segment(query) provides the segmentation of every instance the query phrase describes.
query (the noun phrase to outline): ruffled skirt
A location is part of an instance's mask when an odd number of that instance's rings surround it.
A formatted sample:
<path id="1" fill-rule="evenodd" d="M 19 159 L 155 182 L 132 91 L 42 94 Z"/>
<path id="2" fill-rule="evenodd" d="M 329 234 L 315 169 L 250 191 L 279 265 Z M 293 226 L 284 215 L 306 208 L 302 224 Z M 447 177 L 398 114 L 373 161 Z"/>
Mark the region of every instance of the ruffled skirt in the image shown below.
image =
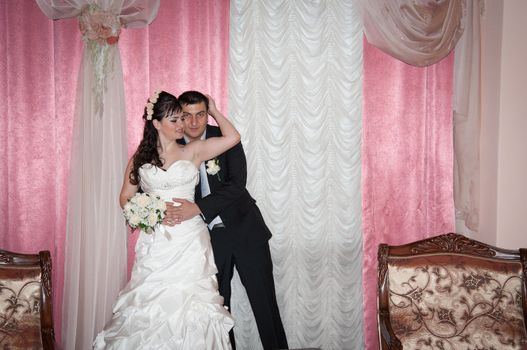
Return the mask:
<path id="1" fill-rule="evenodd" d="M 187 350 L 207 349 L 214 350 L 231 349 L 228 333 L 234 324 L 233 318 L 223 306 L 223 298 L 219 294 L 215 275 L 217 271 L 213 257 L 208 230 L 200 217 L 195 218 L 171 228 L 162 226 L 152 234 L 141 233 L 136 245 L 136 255 L 131 280 L 121 292 L 114 306 L 112 318 L 103 331 L 98 334 L 94 343 L 94 349 L 183 349 Z"/>

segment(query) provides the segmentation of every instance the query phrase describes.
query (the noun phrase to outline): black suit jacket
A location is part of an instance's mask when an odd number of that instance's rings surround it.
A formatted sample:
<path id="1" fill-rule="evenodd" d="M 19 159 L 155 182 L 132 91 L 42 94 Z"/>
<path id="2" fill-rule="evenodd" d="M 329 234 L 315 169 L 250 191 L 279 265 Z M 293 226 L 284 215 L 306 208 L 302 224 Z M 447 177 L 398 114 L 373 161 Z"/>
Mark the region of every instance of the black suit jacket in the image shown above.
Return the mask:
<path id="1" fill-rule="evenodd" d="M 227 230 L 233 233 L 236 238 L 234 244 L 240 248 L 254 246 L 267 242 L 271 237 L 271 233 L 264 221 L 255 201 L 251 196 L 246 188 L 247 172 L 247 162 L 241 141 L 231 149 L 216 157 L 219 161 L 220 171 L 214 175 L 207 174 L 211 194 L 202 199 L 200 185 L 196 186 L 195 201 L 202 213 L 206 222 L 209 223 L 219 214 Z M 218 127 L 207 125 L 206 138 L 220 136 L 221 132 Z M 184 139 L 179 141 L 184 143 Z"/>

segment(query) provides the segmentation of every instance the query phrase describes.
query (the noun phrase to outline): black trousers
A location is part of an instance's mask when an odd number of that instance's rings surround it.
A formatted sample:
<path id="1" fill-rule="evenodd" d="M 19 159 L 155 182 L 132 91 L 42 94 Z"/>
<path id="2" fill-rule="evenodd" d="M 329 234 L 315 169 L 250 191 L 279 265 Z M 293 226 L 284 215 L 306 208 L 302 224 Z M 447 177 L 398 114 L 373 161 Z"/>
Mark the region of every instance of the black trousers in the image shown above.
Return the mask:
<path id="1" fill-rule="evenodd" d="M 238 247 L 232 233 L 228 229 L 219 227 L 211 230 L 211 239 L 215 260 L 218 270 L 217 275 L 220 293 L 224 298 L 224 302 L 230 311 L 231 283 L 235 266 L 247 293 L 256 322 L 262 344 L 265 350 L 288 349 L 288 344 L 277 304 L 273 273 L 273 268 L 269 246 L 267 242 L 259 246 L 250 249 Z M 231 341 L 235 350 L 234 336 L 231 330 Z"/>

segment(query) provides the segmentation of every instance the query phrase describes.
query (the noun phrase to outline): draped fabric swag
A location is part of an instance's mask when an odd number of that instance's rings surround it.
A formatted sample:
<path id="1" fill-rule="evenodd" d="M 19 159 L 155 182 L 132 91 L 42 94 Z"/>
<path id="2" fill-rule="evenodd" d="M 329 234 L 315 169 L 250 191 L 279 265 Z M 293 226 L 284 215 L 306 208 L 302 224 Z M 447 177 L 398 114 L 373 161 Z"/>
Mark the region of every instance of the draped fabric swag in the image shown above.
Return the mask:
<path id="1" fill-rule="evenodd" d="M 326 2 L 232 0 L 231 8 L 229 95 L 231 115 L 241 133 L 248 161 L 248 188 L 256 199 L 274 236 L 270 241 L 275 269 L 275 280 L 280 309 L 290 347 L 320 347 L 326 350 L 359 349 L 363 348 L 361 280 L 361 240 L 360 177 L 362 31 L 358 15 L 349 1 L 341 0 Z M 251 310 L 240 281 L 235 280 L 232 311 L 236 321 L 236 342 L 240 349 L 262 349 Z"/>
<path id="2" fill-rule="evenodd" d="M 365 41 L 364 54 L 363 136 L 362 155 L 362 205 L 364 240 L 363 254 L 364 258 L 363 278 L 365 341 L 365 348 L 369 350 L 378 349 L 376 306 L 377 266 L 377 249 L 379 243 L 401 244 L 454 230 L 452 119 L 453 54 L 438 63 L 427 67 L 413 67 L 389 56 Z"/>
<path id="3" fill-rule="evenodd" d="M 126 123 L 124 87 L 120 55 L 115 39 L 119 34 L 120 27 L 138 27 L 147 25 L 155 18 L 160 1 L 139 0 L 123 2 L 118 0 L 103 0 L 95 2 L 84 0 L 70 1 L 36 0 L 42 10 L 50 19 L 62 19 L 80 17 L 80 26 L 85 43 L 77 87 L 68 205 L 66 234 L 62 331 L 64 349 L 90 349 L 95 333 L 102 329 L 111 315 L 113 303 L 126 280 L 127 234 L 118 201 L 126 160 Z M 95 42 L 95 38 L 103 42 Z M 113 44 L 107 40 L 114 40 Z"/>
<path id="4" fill-rule="evenodd" d="M 364 32 L 369 42 L 386 53 L 402 61 L 415 66 L 426 66 L 438 62 L 451 52 L 454 48 L 463 31 L 462 18 L 464 14 L 465 0 L 439 0 L 435 1 L 419 0 L 354 0 L 361 14 L 364 24 Z"/>

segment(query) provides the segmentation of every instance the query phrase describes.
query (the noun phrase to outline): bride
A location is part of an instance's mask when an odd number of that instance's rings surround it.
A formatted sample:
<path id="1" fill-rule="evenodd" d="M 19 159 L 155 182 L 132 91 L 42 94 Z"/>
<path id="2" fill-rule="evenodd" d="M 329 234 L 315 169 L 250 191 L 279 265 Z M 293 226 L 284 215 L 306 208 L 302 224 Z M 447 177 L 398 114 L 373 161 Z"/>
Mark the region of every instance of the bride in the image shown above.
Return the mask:
<path id="1" fill-rule="evenodd" d="M 114 305 L 112 318 L 102 332 L 98 334 L 94 342 L 94 349 L 208 349 L 212 350 L 231 349 L 228 333 L 234 324 L 232 317 L 223 306 L 223 299 L 218 292 L 214 260 L 207 227 L 200 215 L 174 226 L 158 225 L 152 234 L 141 232 L 135 247 L 135 259 L 130 281 L 120 293 Z M 184 129 L 181 108 L 175 96 L 163 91 L 153 94 L 149 99 L 143 115 L 145 123 L 142 141 L 127 167 L 120 196 L 121 208 L 140 188 L 147 193 L 157 194 L 167 202 L 176 197 L 194 201 L 194 190 L 199 180 L 199 167 L 201 162 L 211 159 L 224 152 L 239 142 L 240 136 L 234 127 L 217 109 L 209 95 L 209 114 L 214 117 L 223 135 L 179 146 L 176 140 L 182 138 Z"/>

